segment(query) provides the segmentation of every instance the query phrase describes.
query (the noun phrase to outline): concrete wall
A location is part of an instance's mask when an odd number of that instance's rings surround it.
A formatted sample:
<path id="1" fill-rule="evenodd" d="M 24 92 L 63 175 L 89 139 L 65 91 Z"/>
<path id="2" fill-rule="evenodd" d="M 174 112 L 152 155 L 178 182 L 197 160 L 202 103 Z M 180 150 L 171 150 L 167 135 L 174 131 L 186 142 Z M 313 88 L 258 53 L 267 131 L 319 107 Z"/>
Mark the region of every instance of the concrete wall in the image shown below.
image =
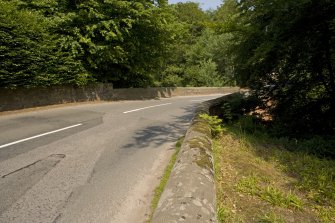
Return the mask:
<path id="1" fill-rule="evenodd" d="M 95 101 L 102 100 L 106 101 L 121 100 L 135 100 L 150 99 L 192 95 L 219 94 L 234 92 L 239 91 L 239 88 L 235 87 L 229 87 L 217 88 L 213 87 L 195 88 L 139 88 L 117 89 L 113 89 L 112 84 L 99 84 L 95 85 L 80 87 L 63 86 L 46 88 L 20 89 L 11 90 L 9 89 L 0 89 L 0 111 L 6 111 L 50 105 L 78 102 Z"/>

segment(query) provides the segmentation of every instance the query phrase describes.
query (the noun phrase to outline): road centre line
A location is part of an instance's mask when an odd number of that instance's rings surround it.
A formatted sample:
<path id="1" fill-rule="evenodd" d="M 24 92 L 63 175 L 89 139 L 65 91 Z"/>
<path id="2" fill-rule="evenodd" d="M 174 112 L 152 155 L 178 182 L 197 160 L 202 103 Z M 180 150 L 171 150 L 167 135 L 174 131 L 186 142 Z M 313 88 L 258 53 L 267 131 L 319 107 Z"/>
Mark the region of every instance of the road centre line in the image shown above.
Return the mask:
<path id="1" fill-rule="evenodd" d="M 27 138 L 12 142 L 7 144 L 1 145 L 0 144 L 0 149 L 11 146 L 12 145 L 19 144 L 19 143 L 34 139 L 48 135 L 63 131 L 69 129 L 77 127 L 83 125 L 81 122 L 80 124 L 78 124 L 70 126 L 63 128 L 48 132 L 37 135 Z"/>
<path id="2" fill-rule="evenodd" d="M 167 104 L 162 104 L 151 106 L 140 108 L 128 111 L 122 112 L 125 114 L 138 111 L 151 108 L 157 107 L 164 106 L 172 104 L 173 103 L 165 103 Z"/>

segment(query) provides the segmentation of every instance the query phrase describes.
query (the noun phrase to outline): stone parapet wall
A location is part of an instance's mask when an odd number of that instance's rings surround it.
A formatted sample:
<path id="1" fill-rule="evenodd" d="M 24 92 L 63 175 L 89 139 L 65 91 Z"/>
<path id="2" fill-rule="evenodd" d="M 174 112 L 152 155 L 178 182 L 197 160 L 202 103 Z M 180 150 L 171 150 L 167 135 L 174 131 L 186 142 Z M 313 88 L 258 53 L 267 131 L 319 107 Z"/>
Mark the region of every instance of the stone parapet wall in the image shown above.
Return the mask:
<path id="1" fill-rule="evenodd" d="M 17 89 L 13 90 L 7 89 L 0 89 L 0 112 L 51 105 L 80 102 L 97 101 L 136 100 L 150 99 L 165 98 L 179 96 L 204 95 L 209 94 L 224 94 L 239 91 L 239 88 L 235 87 L 224 87 L 220 88 L 212 87 L 192 87 L 186 88 L 182 87 L 168 88 L 138 88 L 116 89 L 115 90 L 111 84 L 98 84 L 81 87 L 63 86 L 59 86 L 47 88 Z"/>
<path id="2" fill-rule="evenodd" d="M 153 223 L 187 222 L 192 223 L 212 223 L 217 222 L 216 215 L 216 204 L 213 157 L 212 152 L 212 143 L 211 130 L 208 122 L 200 117 L 200 114 L 207 114 L 212 115 L 218 112 L 223 103 L 239 96 L 239 92 L 201 103 L 196 110 L 193 120 L 187 132 L 175 164 L 172 171 L 168 182 L 166 186 L 153 216 Z"/>

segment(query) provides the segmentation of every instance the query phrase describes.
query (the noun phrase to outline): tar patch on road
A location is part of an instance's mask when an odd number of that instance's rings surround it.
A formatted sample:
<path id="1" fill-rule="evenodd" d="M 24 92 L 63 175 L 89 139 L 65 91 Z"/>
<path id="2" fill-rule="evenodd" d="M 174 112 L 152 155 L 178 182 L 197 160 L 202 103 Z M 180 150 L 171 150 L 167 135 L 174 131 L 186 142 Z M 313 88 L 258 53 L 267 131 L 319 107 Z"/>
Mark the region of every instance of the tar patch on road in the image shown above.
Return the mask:
<path id="1" fill-rule="evenodd" d="M 46 159 L 39 160 L 33 163 L 18 169 L 5 175 L 1 176 L 0 181 L 0 198 L 1 196 L 0 205 L 0 215 L 13 205 L 19 198 L 25 194 L 28 190 L 42 179 L 44 175 L 45 175 L 62 160 L 66 156 L 63 154 L 54 154 L 44 158 Z"/>

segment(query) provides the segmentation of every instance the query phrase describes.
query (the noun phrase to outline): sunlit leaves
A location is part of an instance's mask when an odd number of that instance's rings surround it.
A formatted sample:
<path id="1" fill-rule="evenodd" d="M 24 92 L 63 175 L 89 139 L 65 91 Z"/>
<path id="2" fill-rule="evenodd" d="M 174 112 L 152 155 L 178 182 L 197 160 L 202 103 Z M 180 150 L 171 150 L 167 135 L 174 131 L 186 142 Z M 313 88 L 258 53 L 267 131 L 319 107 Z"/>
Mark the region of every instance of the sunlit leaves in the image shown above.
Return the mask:
<path id="1" fill-rule="evenodd" d="M 80 65 L 69 53 L 60 50 L 59 45 L 59 40 L 49 33 L 49 20 L 44 18 L 40 13 L 27 9 L 18 9 L 19 2 L 14 1 L 10 2 L 4 1 L 0 1 L 0 56 L 1 60 L 0 79 L 0 87 L 13 88 L 22 86 L 26 87 L 45 86 L 64 84 L 71 84 L 75 85 L 86 84 L 90 79 L 83 68 Z M 82 80 L 81 76 L 87 76 L 85 81 Z"/>

